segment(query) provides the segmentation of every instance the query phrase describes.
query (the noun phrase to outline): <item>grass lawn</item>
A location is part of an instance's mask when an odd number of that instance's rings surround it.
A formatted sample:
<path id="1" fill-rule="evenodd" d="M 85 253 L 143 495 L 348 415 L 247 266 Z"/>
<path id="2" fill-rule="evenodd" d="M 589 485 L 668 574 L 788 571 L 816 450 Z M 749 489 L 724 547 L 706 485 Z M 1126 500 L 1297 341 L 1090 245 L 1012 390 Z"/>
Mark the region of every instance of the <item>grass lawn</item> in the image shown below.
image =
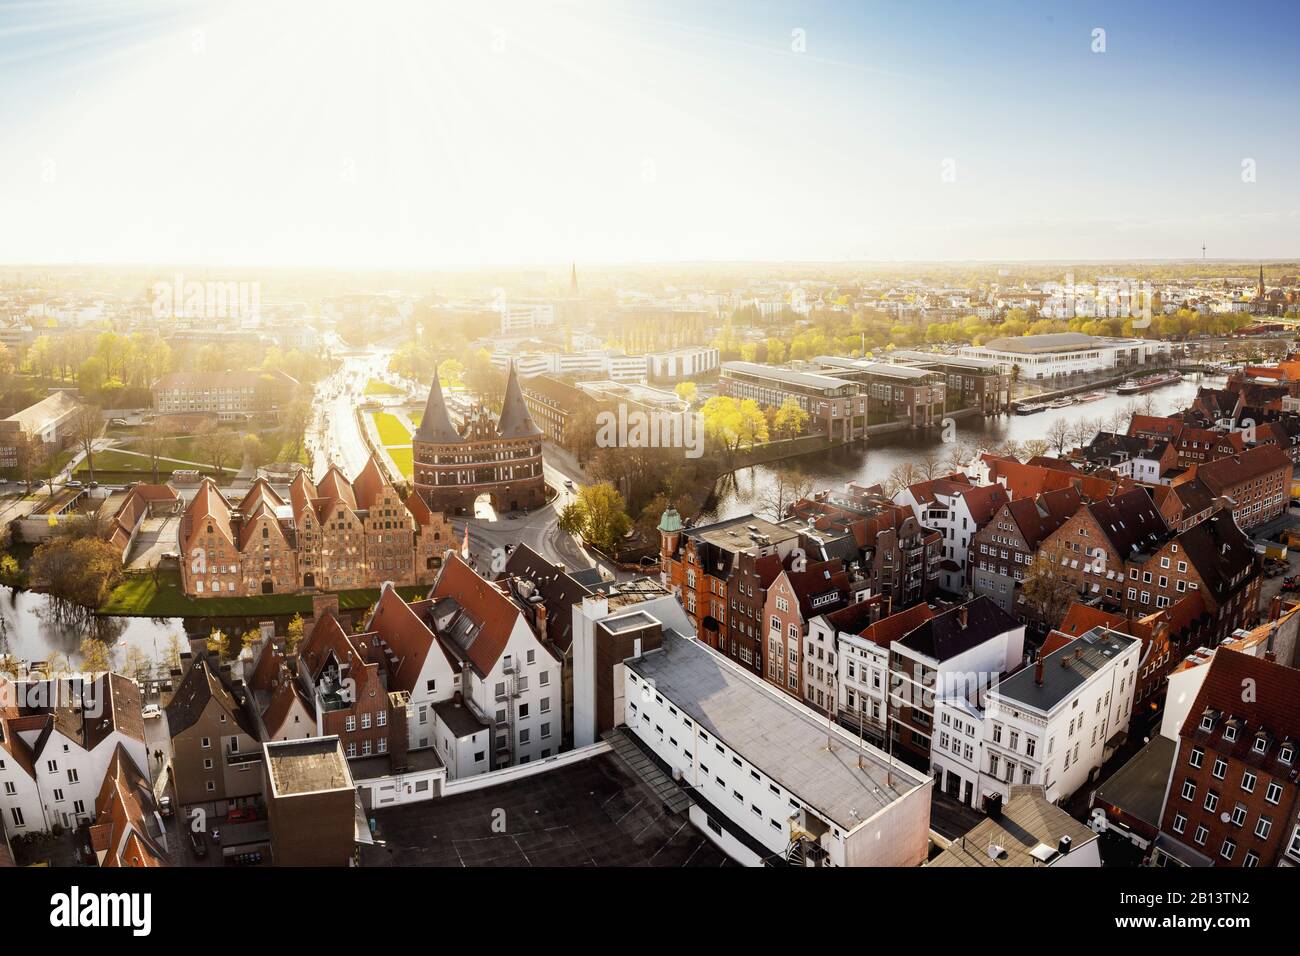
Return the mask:
<path id="1" fill-rule="evenodd" d="M 410 479 L 413 473 L 413 452 L 411 448 L 388 448 L 387 451 L 390 456 L 405 478 Z"/>
<path id="2" fill-rule="evenodd" d="M 139 480 L 143 477 L 152 477 L 152 463 L 149 458 L 108 450 L 95 453 L 93 459 L 96 479 L 101 481 L 112 480 L 105 477 L 109 475 L 131 475 L 127 480 Z M 193 469 L 194 466 L 182 461 L 165 458 L 159 458 L 159 475 L 161 480 L 175 470 Z M 84 458 L 74 471 L 77 476 L 90 473 Z M 197 469 L 208 474 L 215 474 L 215 469 L 208 467 Z M 234 473 L 237 469 L 227 467 L 225 471 Z"/>
<path id="3" fill-rule="evenodd" d="M 386 446 L 407 444 L 411 443 L 411 435 L 396 416 L 383 412 L 371 412 L 371 416 L 374 422 L 381 441 Z"/>
<path id="4" fill-rule="evenodd" d="M 423 414 L 422 411 L 417 411 L 408 415 L 414 427 L 418 429 L 422 421 Z"/>
<path id="5" fill-rule="evenodd" d="M 98 613 L 105 616 L 179 617 L 235 617 L 239 616 L 309 614 L 311 610 L 311 595 L 274 594 L 245 597 L 222 597 L 188 598 L 181 590 L 179 573 L 173 570 L 159 573 L 157 584 L 151 574 L 142 572 L 128 573 Z M 378 599 L 379 589 L 352 589 L 338 592 L 340 609 L 348 610 L 368 607 Z M 428 591 L 427 585 L 397 588 L 402 596 L 409 600 L 423 597 Z"/>
<path id="6" fill-rule="evenodd" d="M 400 395 L 405 393 L 402 389 L 377 379 L 370 379 L 365 388 L 365 394 L 370 395 Z"/>

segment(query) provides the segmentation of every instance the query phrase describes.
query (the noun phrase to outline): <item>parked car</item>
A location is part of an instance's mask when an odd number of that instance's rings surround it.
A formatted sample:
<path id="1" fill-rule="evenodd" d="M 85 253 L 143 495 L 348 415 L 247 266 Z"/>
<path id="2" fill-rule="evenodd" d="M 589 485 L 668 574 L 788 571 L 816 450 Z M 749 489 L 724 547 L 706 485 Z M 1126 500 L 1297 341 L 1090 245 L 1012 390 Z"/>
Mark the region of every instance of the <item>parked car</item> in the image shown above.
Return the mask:
<path id="1" fill-rule="evenodd" d="M 259 814 L 256 808 L 252 807 L 238 807 L 229 811 L 226 818 L 227 823 L 245 822 L 255 820 L 259 818 Z"/>
<path id="2" fill-rule="evenodd" d="M 155 719 L 161 717 L 161 711 L 158 705 L 154 704 L 147 704 L 142 709 L 142 717 L 145 719 Z"/>
<path id="3" fill-rule="evenodd" d="M 175 814 L 171 796 L 162 796 L 158 801 L 160 815 L 164 818 L 171 818 Z"/>
<path id="4" fill-rule="evenodd" d="M 189 831 L 189 839 L 191 852 L 195 858 L 201 859 L 206 857 L 208 851 L 206 835 L 202 832 Z"/>
<path id="5" fill-rule="evenodd" d="M 79 489 L 83 487 L 83 483 L 79 480 L 69 480 L 65 483 L 66 487 L 74 489 Z"/>
<path id="6" fill-rule="evenodd" d="M 176 551 L 165 551 L 159 557 L 164 560 L 180 560 L 180 553 Z"/>

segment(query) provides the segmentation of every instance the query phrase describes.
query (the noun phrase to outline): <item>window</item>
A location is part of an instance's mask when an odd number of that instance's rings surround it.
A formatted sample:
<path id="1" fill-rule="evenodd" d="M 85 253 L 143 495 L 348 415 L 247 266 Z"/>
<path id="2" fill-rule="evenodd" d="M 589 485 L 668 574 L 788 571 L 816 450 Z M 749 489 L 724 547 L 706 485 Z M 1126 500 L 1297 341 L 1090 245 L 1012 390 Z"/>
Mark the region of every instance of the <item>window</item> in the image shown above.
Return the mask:
<path id="1" fill-rule="evenodd" d="M 1189 801 L 1195 799 L 1196 788 L 1195 784 L 1190 778 L 1184 781 L 1181 793 L 1182 798 Z"/>
<path id="2" fill-rule="evenodd" d="M 1219 798 L 1218 794 L 1213 791 L 1208 791 L 1204 803 L 1204 808 L 1206 811 L 1213 812 L 1217 807 Z"/>
<path id="3" fill-rule="evenodd" d="M 12 807 L 10 810 L 12 819 L 14 826 L 19 827 L 25 826 L 24 816 L 21 809 L 17 807 Z"/>
<path id="4" fill-rule="evenodd" d="M 1235 853 L 1236 845 L 1234 841 L 1230 839 L 1225 839 L 1222 846 L 1220 856 L 1224 859 L 1230 861 Z"/>
<path id="5" fill-rule="evenodd" d="M 1271 781 L 1266 788 L 1265 800 L 1272 805 L 1277 805 L 1280 801 L 1282 793 L 1282 788 L 1276 781 Z"/>
<path id="6" fill-rule="evenodd" d="M 1201 748 L 1193 748 L 1189 756 L 1189 763 L 1194 768 L 1201 768 L 1203 764 L 1204 752 Z"/>
<path id="7" fill-rule="evenodd" d="M 1257 822 L 1254 835 L 1260 839 L 1266 839 L 1271 831 L 1272 822 L 1270 818 L 1261 816 Z"/>
<path id="8" fill-rule="evenodd" d="M 1244 771 L 1240 788 L 1247 793 L 1253 793 L 1256 785 L 1257 779 L 1256 774 L 1250 771 Z"/>
<path id="9" fill-rule="evenodd" d="M 1208 837 L 1208 830 L 1203 824 L 1197 827 L 1193 838 L 1196 845 L 1204 846 Z"/>
<path id="10" fill-rule="evenodd" d="M 1180 835 L 1184 833 L 1188 820 L 1187 816 L 1182 813 L 1177 813 L 1172 824 L 1172 829 L 1174 833 Z"/>
<path id="11" fill-rule="evenodd" d="M 1223 758 L 1216 758 L 1215 762 L 1212 769 L 1212 775 L 1217 779 L 1221 780 L 1226 777 L 1227 763 Z"/>

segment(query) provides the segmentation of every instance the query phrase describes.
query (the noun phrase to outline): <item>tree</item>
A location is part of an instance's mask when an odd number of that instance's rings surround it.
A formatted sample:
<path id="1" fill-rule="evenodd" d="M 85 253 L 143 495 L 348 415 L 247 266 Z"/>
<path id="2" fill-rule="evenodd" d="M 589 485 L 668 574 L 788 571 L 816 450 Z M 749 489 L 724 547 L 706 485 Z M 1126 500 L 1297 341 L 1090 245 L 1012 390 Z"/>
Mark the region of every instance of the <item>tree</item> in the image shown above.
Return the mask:
<path id="1" fill-rule="evenodd" d="M 51 599 L 56 615 L 64 620 L 89 622 L 120 581 L 122 572 L 120 552 L 107 542 L 96 536 L 78 537 L 59 536 L 39 545 L 34 551 L 28 571 L 29 579 L 45 587 Z"/>
<path id="2" fill-rule="evenodd" d="M 924 480 L 924 476 L 917 464 L 909 459 L 899 463 L 893 468 L 883 483 L 884 490 L 887 495 L 892 497 L 918 481 Z"/>
<path id="3" fill-rule="evenodd" d="M 1051 447 L 1055 448 L 1058 456 L 1063 456 L 1073 437 L 1075 430 L 1075 425 L 1069 416 L 1063 416 L 1053 421 L 1048 427 L 1045 433 L 1045 437 Z"/>
<path id="4" fill-rule="evenodd" d="M 221 658 L 229 658 L 230 648 L 229 636 L 219 628 L 213 627 L 206 641 L 207 650 Z"/>
<path id="5" fill-rule="evenodd" d="M 124 665 L 125 673 L 138 683 L 142 685 L 151 679 L 153 672 L 153 663 L 148 656 L 139 646 L 132 644 L 127 647 Z"/>
<path id="6" fill-rule="evenodd" d="M 689 381 L 683 381 L 676 385 L 675 390 L 676 396 L 689 405 L 693 405 L 696 399 L 698 390 L 695 382 Z"/>
<path id="7" fill-rule="evenodd" d="M 105 642 L 90 637 L 82 639 L 79 650 L 82 658 L 82 670 L 94 674 L 111 670 L 111 650 Z"/>
<path id="8" fill-rule="evenodd" d="M 1021 595 L 1040 623 L 1049 630 L 1059 626 L 1072 603 L 1078 598 L 1077 584 L 1065 571 L 1063 561 L 1068 559 L 1067 553 L 1060 547 L 1040 550 L 1036 555 L 1021 585 Z"/>
<path id="9" fill-rule="evenodd" d="M 80 405 L 74 413 L 71 423 L 71 434 L 75 443 L 84 454 L 90 481 L 95 481 L 93 462 L 94 442 L 99 438 L 103 428 L 103 414 L 101 409 L 94 405 Z"/>
<path id="10" fill-rule="evenodd" d="M 244 435 L 241 441 L 242 450 L 245 463 L 251 468 L 256 469 L 265 462 L 265 449 L 261 438 L 256 434 L 251 432 Z"/>
<path id="11" fill-rule="evenodd" d="M 237 439 L 235 434 L 231 429 L 218 426 L 210 426 L 199 433 L 195 442 L 196 453 L 200 459 L 212 467 L 219 481 L 222 477 L 225 465 L 234 454 Z"/>
<path id="12" fill-rule="evenodd" d="M 250 628 L 245 630 L 241 638 L 241 648 L 246 649 L 250 648 L 257 644 L 261 638 L 261 633 L 259 628 Z"/>
<path id="13" fill-rule="evenodd" d="M 1051 448 L 1050 443 L 1044 439 L 1028 439 L 1023 443 L 1025 455 L 1029 459 L 1046 456 Z"/>
<path id="14" fill-rule="evenodd" d="M 803 433 L 810 419 L 808 413 L 802 409 L 794 397 L 790 396 L 785 399 L 775 415 L 773 423 L 773 428 L 779 437 L 788 438 L 793 438 Z"/>
<path id="15" fill-rule="evenodd" d="M 107 373 L 104 360 L 97 356 L 91 356 L 83 361 L 78 369 L 77 376 L 78 385 L 83 395 L 98 393 L 103 387 L 107 379 Z"/>
<path id="16" fill-rule="evenodd" d="M 38 484 L 43 476 L 43 469 L 50 456 L 48 448 L 38 435 L 34 435 L 24 429 L 17 434 L 15 442 L 15 473 L 17 478 L 25 484 L 27 494 L 31 494 L 34 486 Z"/>
<path id="17" fill-rule="evenodd" d="M 604 481 L 585 486 L 579 491 L 577 499 L 565 508 L 560 517 L 560 528 L 571 533 L 579 533 L 587 543 L 607 551 L 613 551 L 631 526 L 631 520 L 626 513 L 624 500 L 612 484 Z"/>
<path id="18" fill-rule="evenodd" d="M 300 613 L 295 613 L 288 623 L 286 634 L 286 652 L 291 654 L 295 652 L 305 636 L 305 622 Z"/>
<path id="19" fill-rule="evenodd" d="M 17 560 L 11 554 L 5 554 L 0 557 L 0 583 L 9 586 L 14 586 L 21 580 L 21 568 Z"/>
<path id="20" fill-rule="evenodd" d="M 465 364 L 454 358 L 449 358 L 438 364 L 438 376 L 442 385 L 450 387 L 458 387 L 462 385 L 466 369 Z"/>
<path id="21" fill-rule="evenodd" d="M 151 463 L 153 483 L 157 484 L 159 480 L 159 461 L 162 457 L 172 432 L 158 420 L 154 419 L 143 426 L 140 431 L 140 448 L 149 458 Z"/>
<path id="22" fill-rule="evenodd" d="M 182 645 L 179 636 L 173 632 L 168 638 L 165 654 L 165 662 L 169 670 L 180 670 L 182 663 L 181 659 L 182 651 Z"/>
<path id="23" fill-rule="evenodd" d="M 815 488 L 815 480 L 794 466 L 787 463 L 779 463 L 772 480 L 758 498 L 759 509 L 772 515 L 778 520 L 785 518 L 790 507 L 800 500 L 809 497 Z"/>

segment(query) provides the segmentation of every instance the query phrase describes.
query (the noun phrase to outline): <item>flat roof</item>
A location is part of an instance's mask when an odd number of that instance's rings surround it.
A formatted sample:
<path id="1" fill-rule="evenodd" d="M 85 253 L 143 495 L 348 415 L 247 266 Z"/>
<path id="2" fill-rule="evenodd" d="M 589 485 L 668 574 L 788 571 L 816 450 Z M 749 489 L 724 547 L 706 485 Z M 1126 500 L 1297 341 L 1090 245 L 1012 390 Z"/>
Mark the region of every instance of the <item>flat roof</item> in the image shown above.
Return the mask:
<path id="1" fill-rule="evenodd" d="M 1123 347 L 1143 344 L 1147 340 L 1095 336 L 1074 332 L 1068 332 L 1010 337 L 1002 337 L 989 340 L 981 346 L 967 348 L 972 351 L 981 349 L 986 351 L 1031 354 L 1080 351 L 1086 349 Z"/>
<path id="2" fill-rule="evenodd" d="M 433 704 L 433 708 L 435 712 L 456 738 L 461 739 L 488 729 L 488 725 L 482 722 L 469 707 L 454 700 L 448 700 Z"/>
<path id="3" fill-rule="evenodd" d="M 337 736 L 285 741 L 272 741 L 264 743 L 264 752 L 274 795 L 288 796 L 336 790 L 353 790 L 354 785 L 340 741 Z"/>
<path id="4" fill-rule="evenodd" d="M 819 356 L 814 361 L 821 365 L 853 371 L 901 378 L 914 379 L 940 374 L 934 371 L 922 369 L 907 365 L 899 365 L 860 359 L 847 359 L 830 356 Z"/>
<path id="5" fill-rule="evenodd" d="M 1158 734 L 1096 790 L 1093 802 L 1116 807 L 1129 816 L 1158 829 L 1160 825 L 1160 815 L 1175 753 L 1175 740 Z"/>
<path id="6" fill-rule="evenodd" d="M 751 533 L 771 538 L 773 544 L 799 536 L 798 531 L 750 514 L 733 518 L 707 525 L 682 530 L 686 536 L 705 541 L 725 549 L 742 551 L 761 546 L 750 538 Z"/>
<path id="7" fill-rule="evenodd" d="M 828 751 L 828 723 L 695 640 L 665 631 L 661 647 L 625 664 L 640 678 L 654 681 L 654 689 L 756 768 L 787 789 L 797 800 L 848 831 L 929 781 L 929 777 L 895 760 L 890 768 L 887 755 L 859 739 L 832 725 L 829 732 L 836 746 Z"/>
<path id="8" fill-rule="evenodd" d="M 817 388 L 856 387 L 854 383 L 844 379 L 814 373 L 802 372 L 755 363 L 739 361 L 732 361 L 721 364 L 723 371 L 733 371 L 772 379 L 783 382 Z"/>
<path id="9" fill-rule="evenodd" d="M 1098 671 L 1136 642 L 1136 638 L 1111 630 L 1098 627 L 1077 638 L 1044 658 L 1042 684 L 1036 682 L 1036 666 L 1029 665 L 997 684 L 990 692 L 997 696 L 1043 712 L 1051 710 Z"/>

